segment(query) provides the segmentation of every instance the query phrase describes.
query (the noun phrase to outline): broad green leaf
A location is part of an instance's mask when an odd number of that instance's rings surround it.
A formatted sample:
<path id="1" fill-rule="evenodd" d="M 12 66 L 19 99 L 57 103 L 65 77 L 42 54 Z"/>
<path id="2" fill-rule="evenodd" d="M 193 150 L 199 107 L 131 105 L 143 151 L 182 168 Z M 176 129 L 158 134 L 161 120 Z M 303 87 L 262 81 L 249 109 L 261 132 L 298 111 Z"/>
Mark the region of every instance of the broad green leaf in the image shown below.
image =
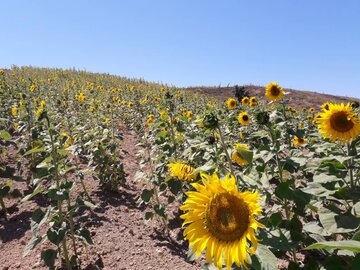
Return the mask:
<path id="1" fill-rule="evenodd" d="M 276 257 L 270 250 L 267 246 L 260 244 L 259 243 L 255 254 L 252 258 L 252 265 L 250 266 L 256 270 L 277 270 L 277 259 Z"/>
<path id="2" fill-rule="evenodd" d="M 360 241 L 350 240 L 344 240 L 342 241 L 328 241 L 316 243 L 309 246 L 305 248 L 305 250 L 316 249 L 340 249 L 347 250 L 355 252 L 360 252 Z"/>
<path id="3" fill-rule="evenodd" d="M 55 250 L 51 249 L 47 249 L 47 250 L 41 252 L 41 257 L 44 261 L 47 267 L 48 266 L 51 270 L 54 267 L 55 261 L 58 255 L 58 252 Z"/>
<path id="4" fill-rule="evenodd" d="M 346 233 L 355 231 L 359 226 L 360 220 L 350 215 L 341 214 L 339 215 L 324 207 L 319 210 L 319 217 L 321 224 L 327 232 L 331 233 Z"/>
<path id="5" fill-rule="evenodd" d="M 43 218 L 45 215 L 45 213 L 39 208 L 35 210 L 32 214 L 32 220 L 37 223 L 41 223 L 40 222 Z"/>
<path id="6" fill-rule="evenodd" d="M 149 203 L 150 199 L 151 199 L 153 194 L 153 190 L 144 189 L 142 192 L 141 197 L 142 201 L 146 203 Z"/>
<path id="7" fill-rule="evenodd" d="M 167 183 L 171 192 L 175 195 L 177 195 L 182 189 L 182 182 L 173 178 L 171 178 Z"/>

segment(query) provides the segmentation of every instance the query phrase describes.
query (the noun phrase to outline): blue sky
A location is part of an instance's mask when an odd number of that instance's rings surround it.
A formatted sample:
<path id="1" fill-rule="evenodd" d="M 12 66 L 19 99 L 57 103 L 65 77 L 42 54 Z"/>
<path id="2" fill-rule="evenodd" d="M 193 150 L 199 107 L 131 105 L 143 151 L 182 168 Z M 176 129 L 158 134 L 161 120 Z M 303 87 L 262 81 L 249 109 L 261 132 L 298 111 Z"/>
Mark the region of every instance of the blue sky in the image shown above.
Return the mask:
<path id="1" fill-rule="evenodd" d="M 15 0 L 9 1 L 0 0 L 1 12 L 0 66 L 5 67 L 27 65 L 46 67 L 76 68 L 89 71 L 102 72 L 166 83 L 178 86 L 245 84 L 264 85 L 274 80 L 284 87 L 341 95 L 360 97 L 360 1 L 308 0 L 217 1 L 183 0 L 129 0 L 107 1 L 81 0 L 63 1 Z"/>

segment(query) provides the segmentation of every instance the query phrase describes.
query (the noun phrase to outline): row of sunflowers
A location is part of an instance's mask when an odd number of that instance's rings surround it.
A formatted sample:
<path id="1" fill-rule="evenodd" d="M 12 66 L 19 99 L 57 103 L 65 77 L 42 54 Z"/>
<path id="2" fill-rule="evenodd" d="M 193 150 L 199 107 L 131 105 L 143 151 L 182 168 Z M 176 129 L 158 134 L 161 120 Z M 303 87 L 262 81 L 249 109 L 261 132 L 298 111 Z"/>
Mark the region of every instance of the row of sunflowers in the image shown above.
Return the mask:
<path id="1" fill-rule="evenodd" d="M 34 191 L 21 200 L 30 200 L 39 193 L 47 194 L 53 204 L 45 210 L 40 208 L 34 211 L 34 237 L 26 252 L 31 252 L 45 237 L 58 248 L 46 250 L 42 256 L 50 269 L 55 263 L 54 258 L 63 257 L 68 269 L 79 264 L 77 254 L 69 255 L 69 245 L 75 245 L 75 238 L 87 244 L 92 243 L 88 229 L 76 224 L 77 210 L 91 206 L 91 198 L 86 189 L 84 173 L 94 174 L 102 187 L 116 191 L 126 181 L 119 144 L 122 138 L 121 129 L 123 124 L 138 134 L 142 160 L 135 178 L 149 183 L 139 197 L 139 201 L 148 205 L 143 218 L 157 220 L 166 235 L 169 230 L 169 204 L 178 206 L 178 215 L 183 219 L 184 237 L 189 243 L 189 258 L 205 257 L 204 269 L 240 269 L 250 267 L 254 269 L 277 269 L 278 261 L 285 260 L 287 269 L 356 269 L 360 262 L 359 252 L 360 172 L 358 159 L 360 126 L 358 103 L 338 104 L 330 101 L 319 108 L 294 108 L 288 105 L 291 98 L 277 83 L 272 82 L 258 96 L 251 96 L 245 91 L 239 91 L 225 102 L 173 87 L 108 75 L 61 70 L 14 67 L 10 70 L 3 70 L 0 75 L 1 115 L 1 145 L 5 154 L 15 143 L 18 149 L 16 158 L 29 169 L 20 167 L 19 172 L 12 172 L 3 161 L 1 165 L 2 180 L 6 174 L 9 181 L 2 181 L 0 203 L 6 213 L 5 196 L 19 192 L 11 189 L 13 181 L 23 181 Z M 74 185 L 78 185 L 85 191 L 74 201 L 69 199 Z M 40 225 L 48 226 L 48 234 L 44 236 L 37 235 Z M 82 170 L 78 165 L 85 160 L 91 170 Z"/>

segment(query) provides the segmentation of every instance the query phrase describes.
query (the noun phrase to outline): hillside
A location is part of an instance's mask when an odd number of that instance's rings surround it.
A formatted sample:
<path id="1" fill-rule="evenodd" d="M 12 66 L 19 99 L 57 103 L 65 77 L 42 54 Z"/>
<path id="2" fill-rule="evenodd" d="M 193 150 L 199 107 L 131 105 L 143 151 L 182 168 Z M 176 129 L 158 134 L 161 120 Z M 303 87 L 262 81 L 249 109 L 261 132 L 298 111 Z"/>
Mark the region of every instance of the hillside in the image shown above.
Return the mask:
<path id="1" fill-rule="evenodd" d="M 344 103 L 350 102 L 355 100 L 359 102 L 360 99 L 349 97 L 339 96 L 308 91 L 289 89 L 283 89 L 288 92 L 287 99 L 290 105 L 296 108 L 306 108 L 313 107 L 318 108 L 324 103 L 329 101 L 337 103 L 345 102 Z M 230 97 L 234 96 L 235 86 L 227 87 L 218 87 L 200 86 L 198 87 L 191 87 L 185 88 L 186 90 L 210 95 L 215 97 L 221 100 L 225 100 Z M 264 98 L 265 87 L 249 85 L 245 85 L 244 88 L 248 92 L 250 96 L 255 96 L 260 98 Z"/>

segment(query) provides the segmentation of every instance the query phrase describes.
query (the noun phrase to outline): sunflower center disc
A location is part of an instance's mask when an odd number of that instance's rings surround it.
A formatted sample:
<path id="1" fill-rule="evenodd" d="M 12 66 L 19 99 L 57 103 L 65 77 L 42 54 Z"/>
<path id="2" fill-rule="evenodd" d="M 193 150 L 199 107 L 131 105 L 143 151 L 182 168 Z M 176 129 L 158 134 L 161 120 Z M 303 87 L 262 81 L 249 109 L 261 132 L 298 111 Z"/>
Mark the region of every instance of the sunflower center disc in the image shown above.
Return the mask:
<path id="1" fill-rule="evenodd" d="M 206 225 L 210 232 L 217 238 L 224 241 L 232 241 L 240 239 L 243 235 L 247 229 L 249 222 L 249 211 L 247 205 L 243 201 L 243 200 L 233 195 L 227 193 L 219 194 L 219 195 L 212 199 L 208 207 L 206 215 Z"/>
<path id="2" fill-rule="evenodd" d="M 337 112 L 330 116 L 330 124 L 333 129 L 339 132 L 347 132 L 353 128 L 354 126 L 354 124 L 351 119 L 348 119 L 348 114 L 345 112 Z"/>
<path id="3" fill-rule="evenodd" d="M 247 115 L 244 115 L 243 118 L 244 121 L 248 121 L 248 119 L 249 119 Z"/>
<path id="4" fill-rule="evenodd" d="M 272 89 L 270 90 L 272 95 L 274 96 L 278 96 L 280 93 L 279 89 L 278 88 L 274 86 L 275 87 L 270 88 Z"/>

